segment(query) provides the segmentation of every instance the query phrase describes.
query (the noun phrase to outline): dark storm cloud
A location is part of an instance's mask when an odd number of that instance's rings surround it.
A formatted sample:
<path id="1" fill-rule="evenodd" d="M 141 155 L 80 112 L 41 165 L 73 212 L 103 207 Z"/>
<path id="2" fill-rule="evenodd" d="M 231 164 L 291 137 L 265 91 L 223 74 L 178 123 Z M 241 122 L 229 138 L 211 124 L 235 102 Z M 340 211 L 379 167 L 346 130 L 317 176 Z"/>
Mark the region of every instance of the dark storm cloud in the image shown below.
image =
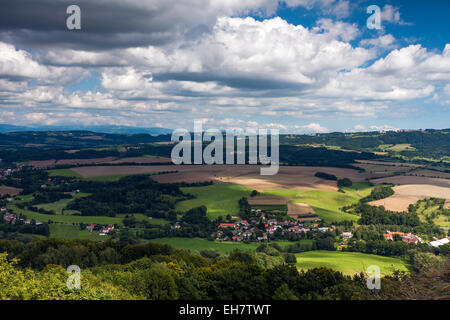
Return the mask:
<path id="1" fill-rule="evenodd" d="M 104 49 L 153 45 L 161 45 L 183 36 L 186 32 L 191 37 L 198 35 L 208 29 L 204 26 L 214 22 L 214 17 L 207 13 L 207 8 L 201 7 L 204 1 L 198 0 L 184 1 L 184 6 L 182 1 L 169 0 L 165 1 L 101 1 L 83 0 L 79 1 L 67 0 L 2 0 L 0 14 L 0 40 L 11 42 L 22 46 L 43 47 L 53 47 L 57 45 L 64 47 L 88 49 Z M 81 30 L 66 30 L 66 20 L 69 16 L 66 12 L 67 7 L 72 4 L 77 4 L 81 9 Z"/>
<path id="2" fill-rule="evenodd" d="M 257 75 L 248 75 L 232 76 L 228 77 L 219 75 L 214 73 L 186 72 L 181 73 L 169 73 L 153 74 L 153 81 L 166 81 L 170 80 L 200 82 L 217 82 L 218 84 L 242 90 L 249 90 L 253 91 L 266 90 L 297 90 L 303 87 L 303 86 L 297 83 L 287 81 L 283 81 L 275 79 L 264 79 Z"/>

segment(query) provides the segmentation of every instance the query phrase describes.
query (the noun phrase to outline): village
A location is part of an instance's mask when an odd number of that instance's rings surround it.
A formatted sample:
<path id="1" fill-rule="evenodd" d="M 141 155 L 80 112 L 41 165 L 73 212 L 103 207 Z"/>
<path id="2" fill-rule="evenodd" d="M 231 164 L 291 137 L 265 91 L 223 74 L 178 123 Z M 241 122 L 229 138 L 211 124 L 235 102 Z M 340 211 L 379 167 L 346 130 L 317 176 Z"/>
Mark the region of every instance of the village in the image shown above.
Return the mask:
<path id="1" fill-rule="evenodd" d="M 284 235 L 289 233 L 298 235 L 304 233 L 323 233 L 336 230 L 336 226 L 332 225 L 329 227 L 320 227 L 318 223 L 313 223 L 306 225 L 298 221 L 292 221 L 286 220 L 280 221 L 274 217 L 270 217 L 260 209 L 251 209 L 256 216 L 250 220 L 241 220 L 236 216 L 230 217 L 236 221 L 220 223 L 217 231 L 211 235 L 217 241 L 230 241 L 234 242 L 249 241 L 263 242 L 276 239 L 275 234 Z M 387 230 L 383 235 L 384 240 L 391 242 L 396 241 L 401 241 L 408 244 L 415 244 L 424 243 L 421 237 L 415 234 Z M 352 232 L 348 231 L 344 231 L 339 234 L 339 247 L 347 246 L 348 242 L 353 236 Z M 435 248 L 450 243 L 449 237 L 441 239 L 436 239 L 428 243 L 428 245 Z M 359 226 L 353 226 L 355 230 Z"/>
<path id="2" fill-rule="evenodd" d="M 260 209 L 251 209 L 252 215 L 253 213 L 255 217 L 249 220 L 239 220 L 239 217 L 233 215 L 231 218 L 238 221 L 222 223 L 218 226 L 218 230 L 212 234 L 213 238 L 219 241 L 233 241 L 237 242 L 244 241 L 256 241 L 261 242 L 275 239 L 275 234 L 278 233 L 282 235 L 289 233 L 298 234 L 312 232 L 322 232 L 333 231 L 337 228 L 335 226 L 327 227 L 319 227 L 319 223 L 314 223 L 307 225 L 297 222 L 287 220 L 281 221 L 265 212 Z"/>
<path id="3" fill-rule="evenodd" d="M 17 223 L 19 223 L 27 225 L 37 225 L 35 226 L 43 225 L 43 222 L 39 221 L 35 221 L 30 219 L 26 219 L 8 211 L 6 207 L 1 207 L 0 210 L 3 216 L 3 222 L 15 225 Z"/>

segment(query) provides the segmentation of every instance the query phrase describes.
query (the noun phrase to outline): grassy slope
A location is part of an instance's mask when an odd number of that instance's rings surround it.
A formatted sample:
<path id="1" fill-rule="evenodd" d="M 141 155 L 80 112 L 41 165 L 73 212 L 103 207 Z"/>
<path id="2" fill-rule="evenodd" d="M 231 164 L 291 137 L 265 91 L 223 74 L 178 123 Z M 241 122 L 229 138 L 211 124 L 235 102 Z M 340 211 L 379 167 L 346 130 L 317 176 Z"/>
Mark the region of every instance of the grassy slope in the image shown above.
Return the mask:
<path id="1" fill-rule="evenodd" d="M 291 201 L 307 203 L 312 206 L 320 218 L 327 222 L 350 220 L 356 222 L 360 217 L 342 212 L 339 208 L 356 203 L 361 198 L 369 195 L 372 188 L 367 183 L 354 183 L 352 187 L 348 188 L 344 188 L 345 193 L 331 191 L 311 190 L 302 191 L 300 190 L 276 190 L 264 191 L 264 194 L 271 195 L 294 197 Z M 203 205 L 208 208 L 208 216 L 212 219 L 229 214 L 237 214 L 239 210 L 238 204 L 238 200 L 244 196 L 248 197 L 252 189 L 243 186 L 226 183 L 220 183 L 209 186 L 181 188 L 183 191 L 194 195 L 198 198 L 179 202 L 176 209 L 182 211 Z"/>
<path id="2" fill-rule="evenodd" d="M 323 251 L 310 251 L 296 254 L 297 260 L 296 266 L 300 269 L 306 269 L 325 266 L 342 272 L 346 274 L 352 274 L 366 271 L 369 266 L 374 265 L 379 266 L 382 274 L 389 274 L 396 270 L 407 271 L 407 264 L 402 260 L 398 258 L 386 257 L 356 252 Z"/>
<path id="3" fill-rule="evenodd" d="M 81 175 L 74 171 L 70 169 L 53 169 L 51 170 L 47 170 L 47 171 L 51 177 L 57 176 L 62 177 L 70 177 L 83 178 Z"/>
<path id="4" fill-rule="evenodd" d="M 293 197 L 292 202 L 298 202 L 310 204 L 312 206 L 318 216 L 326 222 L 349 220 L 356 222 L 359 218 L 358 216 L 346 213 L 338 209 L 341 207 L 357 203 L 359 199 L 370 194 L 372 188 L 367 183 L 354 183 L 352 187 L 348 188 L 344 188 L 345 193 L 331 191 L 313 190 L 299 191 L 301 190 L 275 190 L 265 191 L 263 194 L 283 196 L 289 196 Z"/>
<path id="5" fill-rule="evenodd" d="M 210 186 L 194 187 L 190 187 L 182 188 L 183 192 L 193 194 L 197 198 L 179 202 L 175 208 L 180 211 L 184 211 L 204 205 L 208 208 L 208 216 L 210 219 L 214 219 L 221 215 L 225 217 L 228 214 L 237 214 L 239 211 L 238 201 L 243 197 L 248 197 L 252 189 L 239 185 L 227 183 L 218 183 Z"/>
<path id="6" fill-rule="evenodd" d="M 237 249 L 245 251 L 254 251 L 261 243 L 253 243 L 249 244 L 243 243 L 229 242 L 209 241 L 205 239 L 195 238 L 157 238 L 149 241 L 159 243 L 168 244 L 178 249 L 188 249 L 192 251 L 201 251 L 207 249 L 213 249 L 220 253 L 225 254 Z M 276 241 L 282 247 L 293 244 L 292 242 L 282 241 Z M 304 242 L 312 242 L 309 240 L 301 240 Z"/>
<path id="7" fill-rule="evenodd" d="M 421 221 L 426 222 L 425 216 L 428 215 L 432 214 L 434 212 L 439 212 L 439 205 L 433 205 L 427 208 L 425 208 L 425 203 L 421 202 L 418 209 L 417 208 L 417 212 Z M 443 227 L 450 227 L 450 218 L 442 214 L 441 214 L 436 217 L 433 221 L 436 225 Z"/>
<path id="8" fill-rule="evenodd" d="M 51 203 L 42 204 L 36 205 L 37 208 L 55 212 L 57 214 L 62 214 L 62 209 L 65 209 L 68 203 L 75 199 L 89 196 L 91 194 L 85 193 L 77 193 L 73 198 L 67 199 L 62 199 L 58 201 Z M 77 212 L 72 210 L 71 210 L 67 210 L 63 213 L 67 214 L 71 214 Z"/>

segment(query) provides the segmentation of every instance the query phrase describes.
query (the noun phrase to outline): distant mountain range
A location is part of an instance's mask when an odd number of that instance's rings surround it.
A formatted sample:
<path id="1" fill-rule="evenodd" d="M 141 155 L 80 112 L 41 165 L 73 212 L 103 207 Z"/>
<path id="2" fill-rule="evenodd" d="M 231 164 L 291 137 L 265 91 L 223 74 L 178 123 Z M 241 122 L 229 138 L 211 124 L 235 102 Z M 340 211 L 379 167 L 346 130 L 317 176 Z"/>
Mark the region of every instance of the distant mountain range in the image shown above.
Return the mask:
<path id="1" fill-rule="evenodd" d="M 65 126 L 46 126 L 34 127 L 18 126 L 7 124 L 0 124 L 0 133 L 18 132 L 31 131 L 76 131 L 74 130 L 88 131 L 100 133 L 117 134 L 144 134 L 142 133 L 158 136 L 156 135 L 170 134 L 173 130 L 165 128 L 154 127 L 148 128 L 141 128 L 125 126 L 75 126 L 71 125 Z"/>

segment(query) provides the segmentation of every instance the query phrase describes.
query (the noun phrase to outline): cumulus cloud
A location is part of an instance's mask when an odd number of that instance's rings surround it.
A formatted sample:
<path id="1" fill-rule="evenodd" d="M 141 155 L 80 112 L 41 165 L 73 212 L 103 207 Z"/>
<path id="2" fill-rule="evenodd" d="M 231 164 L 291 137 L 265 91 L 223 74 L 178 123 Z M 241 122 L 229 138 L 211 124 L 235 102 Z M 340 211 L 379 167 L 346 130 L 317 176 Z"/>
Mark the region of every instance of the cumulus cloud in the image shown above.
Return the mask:
<path id="1" fill-rule="evenodd" d="M 362 40 L 358 25 L 332 19 L 332 9 L 349 8 L 348 1 L 326 0 L 307 1 L 299 0 L 285 1 L 287 6 L 302 6 L 308 9 L 319 8 L 330 13 L 327 18 L 320 18 L 309 27 L 291 24 L 279 17 L 259 19 L 246 16 L 251 12 L 263 17 L 274 12 L 278 2 L 269 0 L 227 1 L 181 0 L 180 5 L 162 1 L 80 1 L 85 29 L 78 33 L 61 30 L 55 19 L 62 1 L 40 1 L 36 9 L 37 19 L 16 19 L 24 4 L 37 4 L 32 0 L 11 3 L 8 18 L 3 10 L 0 14 L 0 83 L 0 122 L 7 116 L 23 123 L 53 123 L 113 124 L 141 126 L 191 127 L 193 120 L 200 118 L 214 127 L 262 127 L 302 133 L 329 132 L 321 124 L 347 117 L 359 122 L 373 120 L 383 114 L 392 114 L 396 103 L 428 98 L 446 105 L 450 99 L 450 43 L 442 52 L 429 50 L 417 44 L 401 48 L 392 34 Z M 403 24 L 398 8 L 390 6 L 385 11 L 386 21 Z M 87 85 L 82 81 L 96 78 L 96 85 Z M 120 17 L 119 22 L 111 27 L 111 17 Z M 352 128 L 356 131 L 371 127 L 366 124 Z M 91 9 L 97 10 L 97 21 L 91 17 Z M 49 21 L 40 21 L 44 17 Z"/>
<path id="2" fill-rule="evenodd" d="M 321 126 L 320 124 L 316 123 L 310 123 L 310 124 L 302 126 L 301 128 L 306 132 L 309 133 L 325 133 L 329 131 L 327 128 Z"/>
<path id="3" fill-rule="evenodd" d="M 396 40 L 394 36 L 390 34 L 386 34 L 379 37 L 375 38 L 364 39 L 360 41 L 360 45 L 363 46 L 371 46 L 382 49 L 394 49 Z"/>
<path id="4" fill-rule="evenodd" d="M 403 25 L 411 25 L 411 23 L 406 22 L 401 18 L 400 11 L 399 7 L 392 6 L 392 5 L 387 4 L 382 8 L 381 15 L 382 21 L 394 24 Z"/>

